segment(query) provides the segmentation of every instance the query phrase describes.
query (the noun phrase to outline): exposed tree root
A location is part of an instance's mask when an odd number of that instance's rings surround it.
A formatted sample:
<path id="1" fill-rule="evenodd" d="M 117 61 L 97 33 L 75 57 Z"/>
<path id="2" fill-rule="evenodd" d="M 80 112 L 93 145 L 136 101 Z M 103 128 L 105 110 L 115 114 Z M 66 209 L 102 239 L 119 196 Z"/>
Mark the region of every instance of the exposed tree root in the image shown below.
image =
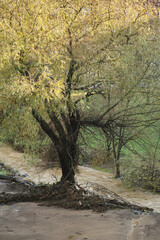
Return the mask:
<path id="1" fill-rule="evenodd" d="M 6 193 L 4 192 L 0 194 L 0 204 L 6 204 L 16 202 L 39 202 L 40 205 L 55 206 L 80 210 L 85 209 L 91 209 L 97 212 L 104 212 L 107 210 L 117 208 L 126 208 L 135 210 L 143 212 L 146 211 L 148 212 L 153 210 L 152 209 L 146 208 L 130 203 L 122 198 L 118 195 L 105 188 L 105 191 L 107 191 L 111 194 L 112 192 L 112 199 L 107 194 L 103 193 L 103 196 L 96 193 L 92 191 L 88 191 L 85 187 L 82 187 L 77 184 L 72 185 L 68 183 L 62 183 L 64 184 L 59 183 L 52 185 L 47 185 L 37 186 L 29 185 L 24 182 L 19 182 L 17 183 L 23 185 L 23 192 L 17 193 Z"/>

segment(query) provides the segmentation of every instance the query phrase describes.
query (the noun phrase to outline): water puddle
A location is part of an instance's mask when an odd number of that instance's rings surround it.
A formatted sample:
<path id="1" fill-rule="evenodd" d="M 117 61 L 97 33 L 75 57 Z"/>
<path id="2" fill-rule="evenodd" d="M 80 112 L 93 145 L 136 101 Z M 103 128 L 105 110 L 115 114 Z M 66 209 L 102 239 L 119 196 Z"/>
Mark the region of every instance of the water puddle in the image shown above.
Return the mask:
<path id="1" fill-rule="evenodd" d="M 144 206 L 152 208 L 156 211 L 160 213 L 160 195 L 145 191 L 144 192 L 136 190 L 137 191 L 132 191 L 123 186 L 119 180 L 112 179 L 112 174 L 95 170 L 91 168 L 80 166 L 79 169 L 79 173 L 76 174 L 76 179 L 79 184 L 85 184 L 90 183 L 94 189 L 94 184 L 97 189 L 99 185 L 99 191 L 102 191 L 103 187 L 107 188 L 112 191 L 118 194 L 125 199 L 133 203 L 137 203 Z M 8 167 L 12 167 L 16 171 L 18 171 L 20 175 L 24 176 L 24 179 L 35 182 L 36 184 L 40 183 L 44 183 L 46 184 L 55 182 L 60 179 L 61 175 L 61 170 L 58 168 L 52 168 L 46 169 L 43 164 L 42 160 L 39 160 L 38 165 L 32 165 L 27 162 L 24 158 L 24 154 L 18 152 L 14 150 L 9 146 L 5 144 L 0 144 L 0 162 L 4 164 Z"/>

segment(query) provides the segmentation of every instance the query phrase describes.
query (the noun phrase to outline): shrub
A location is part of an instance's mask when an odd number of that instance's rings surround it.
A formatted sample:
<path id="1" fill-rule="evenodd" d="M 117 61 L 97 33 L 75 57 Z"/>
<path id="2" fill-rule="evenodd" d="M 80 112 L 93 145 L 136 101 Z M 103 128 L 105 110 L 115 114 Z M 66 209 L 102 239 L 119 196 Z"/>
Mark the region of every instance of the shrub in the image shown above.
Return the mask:
<path id="1" fill-rule="evenodd" d="M 129 187 L 140 187 L 145 189 L 152 190 L 156 192 L 160 192 L 160 172 L 159 161 L 158 161 L 151 159 L 144 159 L 134 158 L 136 159 L 131 159 L 123 161 L 121 166 L 122 178 L 123 183 Z"/>

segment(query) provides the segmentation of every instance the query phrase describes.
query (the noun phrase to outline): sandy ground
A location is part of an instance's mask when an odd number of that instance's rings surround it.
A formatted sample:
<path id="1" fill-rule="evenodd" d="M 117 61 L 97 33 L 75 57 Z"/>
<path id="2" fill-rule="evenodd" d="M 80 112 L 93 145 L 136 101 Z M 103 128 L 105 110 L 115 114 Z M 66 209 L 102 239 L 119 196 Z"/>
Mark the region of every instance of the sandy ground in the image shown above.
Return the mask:
<path id="1" fill-rule="evenodd" d="M 36 203 L 16 203 L 18 204 L 0 206 L 0 240 L 86 240 L 156 240 L 160 240 L 160 218 L 159 214 L 148 215 L 150 214 L 142 215 L 136 215 L 128 210 L 110 210 L 102 214 L 97 214 L 88 210 L 82 211 L 69 210 L 53 207 L 38 206 Z"/>

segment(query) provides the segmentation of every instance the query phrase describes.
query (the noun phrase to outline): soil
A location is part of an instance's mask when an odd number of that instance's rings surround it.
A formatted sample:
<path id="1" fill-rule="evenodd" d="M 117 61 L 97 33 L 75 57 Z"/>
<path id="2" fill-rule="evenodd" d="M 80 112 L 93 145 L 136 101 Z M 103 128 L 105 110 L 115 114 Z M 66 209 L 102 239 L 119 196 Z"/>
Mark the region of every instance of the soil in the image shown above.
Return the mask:
<path id="1" fill-rule="evenodd" d="M 91 191 L 95 191 L 103 195 L 107 194 L 106 193 L 105 188 L 109 189 L 112 196 L 112 192 L 116 193 L 124 199 L 130 202 L 145 206 L 153 209 L 158 212 L 160 212 L 160 194 L 156 194 L 148 191 L 143 191 L 136 189 L 129 189 L 121 184 L 121 181 L 114 179 L 112 173 L 102 172 L 98 171 L 88 167 L 80 166 L 79 171 L 76 175 L 76 180 L 82 187 L 87 185 L 87 188 Z M 61 170 L 58 168 L 45 168 L 43 161 L 39 160 L 36 165 L 31 164 L 30 159 L 24 158 L 24 154 L 16 151 L 8 145 L 0 143 L 0 162 L 5 164 L 5 166 L 12 167 L 17 173 L 21 175 L 25 181 L 32 181 L 37 184 L 42 184 L 40 183 L 46 184 L 55 182 L 60 179 L 61 175 Z M 108 190 L 107 193 L 108 195 Z"/>
<path id="2" fill-rule="evenodd" d="M 28 185 L 28 182 L 16 182 L 16 178 L 7 176 L 6 179 L 1 179 L 0 182 L 1 189 L 0 200 L 0 240 L 82 240 L 86 239 L 91 240 L 107 240 L 105 239 L 120 240 L 158 240 L 160 235 L 159 225 L 160 223 L 160 214 L 151 213 L 142 208 L 135 205 L 131 205 L 120 197 L 116 199 L 105 199 L 94 193 L 84 189 L 77 185 L 72 186 L 68 184 L 55 184 L 51 187 L 46 185 L 38 186 Z M 30 202 L 24 203 L 14 203 L 18 201 L 34 201 L 38 199 L 39 204 Z M 91 209 L 100 213 L 94 213 L 90 210 L 82 210 L 84 209 Z M 5 199 L 11 203 L 13 204 L 5 204 Z M 79 209 L 77 210 L 69 210 L 64 208 Z"/>
<path id="3" fill-rule="evenodd" d="M 94 191 L 91 183 L 89 187 L 76 184 L 78 185 L 71 186 L 67 184 L 63 185 L 44 185 L 38 186 L 30 184 L 27 180 L 19 181 L 19 178 L 12 176 L 11 180 L 7 178 L 0 181 L 1 194 L 0 195 L 0 240 L 85 240 L 111 240 L 160 240 L 160 214 L 149 212 L 147 208 L 140 207 L 134 204 L 131 204 L 120 196 L 103 186 L 97 185 L 98 191 L 104 194 L 97 194 L 96 189 L 96 184 L 94 184 Z M 38 201 L 38 203 L 26 202 L 15 203 L 18 201 Z M 91 209 L 100 213 L 96 213 L 87 209 Z M 13 203 L 11 205 L 7 203 L 8 201 Z"/>
<path id="4" fill-rule="evenodd" d="M 0 240 L 111 240 L 160 240 L 160 231 L 159 226 L 160 222 L 160 218 L 159 214 L 148 214 L 138 215 L 128 210 L 110 210 L 102 214 L 93 213 L 92 211 L 88 210 L 77 211 L 54 207 L 39 206 L 35 203 L 18 203 L 11 205 L 6 205 L 0 206 Z"/>

